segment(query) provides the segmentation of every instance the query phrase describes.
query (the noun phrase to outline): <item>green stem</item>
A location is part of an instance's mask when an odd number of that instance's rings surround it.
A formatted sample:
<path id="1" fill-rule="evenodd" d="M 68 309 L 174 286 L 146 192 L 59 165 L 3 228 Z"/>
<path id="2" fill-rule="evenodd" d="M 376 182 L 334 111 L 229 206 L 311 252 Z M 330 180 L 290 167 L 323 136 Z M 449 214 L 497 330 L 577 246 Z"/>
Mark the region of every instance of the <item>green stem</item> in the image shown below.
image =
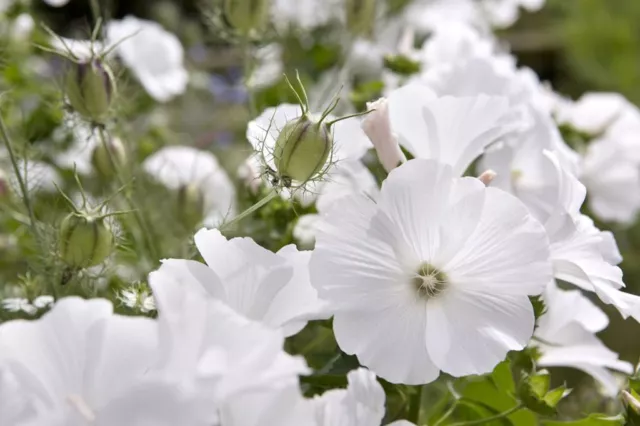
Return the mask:
<path id="1" fill-rule="evenodd" d="M 122 193 L 130 211 L 133 213 L 135 218 L 139 225 L 142 232 L 142 236 L 151 256 L 152 262 L 155 262 L 159 260 L 159 255 L 150 231 L 148 225 L 147 218 L 141 213 L 141 209 L 136 208 L 135 204 L 126 190 L 125 189 Z M 100 142 L 107 153 L 108 157 L 117 177 L 121 187 L 125 187 L 127 184 L 122 175 L 122 171 L 120 166 L 114 157 L 108 145 L 107 139 L 102 128 L 99 128 L 98 131 Z"/>
<path id="2" fill-rule="evenodd" d="M 419 424 L 420 416 L 420 411 L 422 400 L 422 394 L 423 386 L 419 386 L 417 390 L 411 397 L 409 403 L 408 420 L 416 424 Z"/>
<path id="3" fill-rule="evenodd" d="M 477 420 L 460 422 L 451 424 L 450 426 L 471 426 L 480 425 L 494 421 L 499 420 L 508 416 L 524 408 L 523 404 L 518 404 L 512 408 L 494 416 L 482 419 Z"/>
<path id="4" fill-rule="evenodd" d="M 7 148 L 12 166 L 20 189 L 23 202 L 28 213 L 31 228 L 35 238 L 39 243 L 39 233 L 33 208 L 29 196 L 26 184 L 19 167 L 17 161 L 11 140 L 10 139 L 5 123 L 0 115 L 0 132 Z"/>
<path id="5" fill-rule="evenodd" d="M 252 57 L 251 52 L 251 45 L 248 36 L 245 36 L 243 43 L 243 55 L 244 63 L 243 67 L 244 77 L 244 86 L 247 91 L 248 104 L 249 112 L 253 119 L 257 114 L 257 108 L 255 99 L 254 94 L 248 84 L 250 78 L 252 73 L 253 65 Z"/>
<path id="6" fill-rule="evenodd" d="M 438 426 L 440 425 L 451 416 L 457 407 L 458 403 L 456 399 L 451 405 L 448 410 L 444 413 L 442 417 L 441 417 L 435 422 L 433 426 Z"/>
<path id="7" fill-rule="evenodd" d="M 239 222 L 243 219 L 252 214 L 267 204 L 272 200 L 279 194 L 277 192 L 274 188 L 269 194 L 252 206 L 250 207 L 230 221 L 224 224 L 219 228 L 221 231 L 229 228 Z"/>

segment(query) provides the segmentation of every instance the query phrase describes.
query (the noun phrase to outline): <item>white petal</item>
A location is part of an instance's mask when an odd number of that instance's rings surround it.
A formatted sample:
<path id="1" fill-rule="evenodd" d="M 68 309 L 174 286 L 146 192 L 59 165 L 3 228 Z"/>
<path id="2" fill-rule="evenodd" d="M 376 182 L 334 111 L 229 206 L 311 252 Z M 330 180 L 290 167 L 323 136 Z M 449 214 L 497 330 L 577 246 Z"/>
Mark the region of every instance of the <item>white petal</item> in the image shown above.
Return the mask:
<path id="1" fill-rule="evenodd" d="M 426 335 L 428 352 L 435 364 L 443 371 L 457 377 L 472 374 L 483 374 L 492 371 L 495 366 L 505 358 L 509 350 L 520 350 L 525 347 L 532 335 L 535 321 L 531 304 L 527 296 L 509 295 L 495 295 L 472 291 L 460 291 L 451 288 L 450 291 L 438 298 L 428 302 L 427 311 L 427 326 Z"/>

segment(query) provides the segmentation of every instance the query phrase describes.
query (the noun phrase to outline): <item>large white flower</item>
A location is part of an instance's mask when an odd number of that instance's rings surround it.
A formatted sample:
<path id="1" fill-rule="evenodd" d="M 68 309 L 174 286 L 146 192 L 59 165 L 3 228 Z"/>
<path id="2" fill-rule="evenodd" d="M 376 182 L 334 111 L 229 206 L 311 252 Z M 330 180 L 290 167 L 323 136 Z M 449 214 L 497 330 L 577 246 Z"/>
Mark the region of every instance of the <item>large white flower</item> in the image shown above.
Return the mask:
<path id="1" fill-rule="evenodd" d="M 533 332 L 533 312 L 528 296 L 541 293 L 552 278 L 547 236 L 542 225 L 534 220 L 522 203 L 504 191 L 486 187 L 476 178 L 457 178 L 453 167 L 430 160 L 412 160 L 392 171 L 383 185 L 378 203 L 364 196 L 353 196 L 340 202 L 326 217 L 310 262 L 311 280 L 322 298 L 330 302 L 335 310 L 334 329 L 337 341 L 345 352 L 357 355 L 361 363 L 388 381 L 410 384 L 426 383 L 435 379 L 441 370 L 456 376 L 486 373 L 505 357 L 506 351 L 522 349 Z"/>
<path id="2" fill-rule="evenodd" d="M 184 66 L 184 49 L 178 38 L 173 34 L 167 31 L 158 23 L 128 16 L 123 19 L 110 21 L 106 28 L 109 41 L 111 45 L 118 43 L 117 53 L 125 64 L 129 67 L 148 93 L 159 102 L 165 102 L 185 92 L 188 81 L 188 74 Z"/>
<path id="3" fill-rule="evenodd" d="M 458 97 L 446 96 L 439 98 L 427 87 L 416 83 L 397 89 L 389 95 L 389 113 L 392 130 L 398 137 L 400 143 L 416 158 L 424 158 L 435 159 L 452 167 L 455 175 L 462 175 L 473 160 L 483 153 L 486 147 L 513 131 L 519 126 L 519 122 L 511 113 L 507 98 L 483 95 L 468 97 Z"/>
<path id="4" fill-rule="evenodd" d="M 203 199 L 204 224 L 208 226 L 216 226 L 225 218 L 233 216 L 235 209 L 235 188 L 226 173 L 220 166 L 217 159 L 212 153 L 185 146 L 169 146 L 161 149 L 143 161 L 143 167 L 146 172 L 170 189 L 178 190 L 190 187 L 199 191 Z"/>
<path id="5" fill-rule="evenodd" d="M 287 336 L 295 334 L 305 326 L 308 320 L 326 318 L 324 303 L 319 300 L 315 289 L 310 285 L 308 271 L 310 252 L 297 250 L 293 245 L 286 246 L 277 253 L 273 253 L 261 247 L 249 238 L 236 238 L 228 240 L 217 230 L 207 230 L 203 229 L 196 234 L 195 243 L 207 264 L 186 260 L 173 259 L 164 261 L 162 266 L 156 274 L 167 274 L 187 287 L 201 287 L 212 297 L 222 301 L 240 314 L 274 328 L 282 328 Z"/>
<path id="6" fill-rule="evenodd" d="M 0 395 L 13 395 L 13 400 L 21 403 L 3 406 L 4 396 L 0 404 L 0 418 L 18 418 L 28 424 L 42 424 L 66 426 L 91 424 L 108 426 L 116 424 L 144 425 L 150 421 L 161 426 L 182 423 L 197 425 L 206 425 L 205 419 L 197 417 L 196 401 L 185 389 L 181 389 L 163 378 L 160 372 L 153 372 L 158 336 L 155 321 L 148 319 L 113 315 L 111 304 L 105 300 L 96 299 L 87 301 L 76 298 L 67 298 L 58 302 L 52 310 L 37 321 L 11 321 L 0 326 Z"/>
<path id="7" fill-rule="evenodd" d="M 633 373 L 633 366 L 629 363 L 618 359 L 618 355 L 606 347 L 594 334 L 606 328 L 609 322 L 607 316 L 578 290 L 562 291 L 552 282 L 544 293 L 546 309 L 545 314 L 539 319 L 539 323 L 535 333 L 535 344 L 543 354 L 537 364 L 542 367 L 570 367 L 579 369 L 591 375 L 602 384 L 606 395 L 615 396 L 619 390 L 618 382 L 614 376 L 608 369 L 628 374 Z"/>

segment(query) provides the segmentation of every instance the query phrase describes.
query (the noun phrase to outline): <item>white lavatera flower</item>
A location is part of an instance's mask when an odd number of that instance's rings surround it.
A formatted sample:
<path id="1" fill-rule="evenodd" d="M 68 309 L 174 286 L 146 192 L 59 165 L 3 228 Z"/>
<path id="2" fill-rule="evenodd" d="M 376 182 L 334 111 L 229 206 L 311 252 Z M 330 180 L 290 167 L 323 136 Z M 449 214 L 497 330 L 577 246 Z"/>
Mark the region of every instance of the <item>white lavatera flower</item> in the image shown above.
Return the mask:
<path id="1" fill-rule="evenodd" d="M 612 136 L 605 135 L 604 137 L 592 141 L 587 147 L 582 160 L 580 178 L 587 188 L 589 196 L 588 203 L 590 208 L 596 216 L 603 220 L 617 222 L 630 225 L 634 222 L 640 209 L 640 163 L 637 150 L 640 146 L 626 145 L 622 140 L 617 140 Z"/>
<path id="2" fill-rule="evenodd" d="M 545 139 L 533 138 L 522 143 L 519 149 L 511 150 L 504 147 L 486 154 L 481 164 L 496 171 L 497 176 L 492 185 L 502 188 L 512 193 L 522 200 L 537 219 L 544 224 L 549 238 L 555 278 L 571 283 L 586 291 L 595 292 L 604 303 L 614 305 L 624 317 L 633 316 L 636 320 L 640 320 L 640 297 L 619 290 L 624 286 L 622 279 L 622 271 L 615 265 L 622 260 L 611 234 L 601 232 L 594 226 L 592 221 L 580 214 L 580 209 L 585 200 L 586 190 L 566 165 L 567 161 L 561 161 L 557 151 L 544 150 L 540 152 L 536 141 L 543 146 Z"/>
<path id="3" fill-rule="evenodd" d="M 427 87 L 421 84 L 414 83 L 393 91 L 389 96 L 389 116 L 393 133 L 397 135 L 400 143 L 416 158 L 434 159 L 453 167 L 454 174 L 461 176 L 472 162 L 483 153 L 486 147 L 519 128 L 521 123 L 510 108 L 506 97 L 481 95 L 470 97 L 454 97 L 450 96 L 438 97 Z"/>
<path id="4" fill-rule="evenodd" d="M 18 423 L 7 424 L 78 426 L 90 425 L 110 426 L 116 424 L 144 425 L 150 422 L 160 425 L 170 425 L 181 423 L 206 426 L 206 419 L 198 417 L 197 398 L 164 378 L 160 371 L 153 371 L 158 335 L 155 321 L 148 319 L 113 315 L 111 303 L 100 298 L 87 301 L 77 298 L 66 298 L 57 302 L 54 308 L 37 321 L 9 321 L 0 327 L 0 395 L 14 395 L 21 403 L 14 405 L 3 397 L 0 401 L 0 418 L 19 419 Z"/>
<path id="5" fill-rule="evenodd" d="M 394 383 L 419 384 L 436 380 L 441 370 L 455 376 L 490 372 L 509 350 L 518 350 L 526 345 L 533 332 L 534 318 L 529 296 L 541 293 L 552 278 L 548 240 L 544 228 L 530 214 L 522 202 L 504 191 L 488 188 L 476 178 L 457 178 L 457 171 L 449 165 L 432 160 L 412 160 L 393 170 L 385 181 L 377 204 L 368 197 L 355 195 L 343 200 L 325 216 L 310 263 L 311 282 L 334 309 L 334 330 L 338 344 L 347 353 L 357 355 L 360 362 L 381 377 Z"/>
<path id="6" fill-rule="evenodd" d="M 361 126 L 375 147 L 379 159 L 384 168 L 388 172 L 407 160 L 401 149 L 396 136 L 392 132 L 389 116 L 388 99 L 382 98 L 374 102 L 367 103 L 367 110 L 371 111 L 363 120 Z"/>
<path id="7" fill-rule="evenodd" d="M 161 269 L 150 274 L 149 279 L 160 314 L 159 322 L 160 334 L 159 361 L 165 375 L 179 381 L 184 389 L 200 389 L 203 395 L 218 412 L 218 416 L 224 420 L 228 413 L 232 412 L 238 398 L 242 399 L 255 392 L 277 392 L 286 387 L 298 384 L 298 374 L 309 374 L 304 358 L 290 356 L 283 350 L 284 336 L 282 332 L 246 318 L 213 297 L 203 288 L 185 283 L 185 277 L 168 274 Z"/>
<path id="8" fill-rule="evenodd" d="M 482 0 L 481 5 L 490 23 L 494 26 L 501 28 L 507 28 L 515 24 L 519 17 L 519 10 L 521 7 L 530 12 L 535 12 L 540 10 L 544 5 L 546 0 Z"/>
<path id="9" fill-rule="evenodd" d="M 106 27 L 107 36 L 111 46 L 117 44 L 116 52 L 125 64 L 133 73 L 148 93 L 156 100 L 160 102 L 166 102 L 185 92 L 188 81 L 188 73 L 184 65 L 184 49 L 178 38 L 173 34 L 167 31 L 159 24 L 155 22 L 141 19 L 132 16 L 128 16 L 123 19 L 109 21 Z"/>
<path id="10" fill-rule="evenodd" d="M 596 306 L 580 292 L 575 290 L 567 291 L 561 290 L 553 283 L 545 290 L 544 297 L 546 311 L 540 319 L 534 337 L 534 343 L 540 350 L 542 354 L 537 363 L 540 367 L 569 367 L 579 369 L 590 375 L 601 384 L 606 395 L 612 397 L 616 395 L 620 389 L 619 382 L 611 370 L 629 375 L 633 372 L 633 366 L 629 363 L 618 359 L 618 354 L 610 350 L 597 338 L 595 334 L 605 329 L 609 324 L 609 320 L 605 313 Z"/>
<path id="11" fill-rule="evenodd" d="M 184 187 L 193 186 L 199 190 L 204 200 L 203 211 L 205 216 L 203 223 L 207 226 L 218 226 L 226 217 L 232 217 L 235 211 L 235 188 L 224 170 L 219 164 L 218 160 L 212 153 L 187 146 L 166 146 L 144 160 L 143 165 L 144 170 L 151 176 L 167 187 L 173 190 L 179 190 Z"/>
<path id="12" fill-rule="evenodd" d="M 596 135 L 604 133 L 623 113 L 631 104 L 621 94 L 608 92 L 593 92 L 585 94 L 574 102 L 568 101 L 557 104 L 555 113 L 557 121 L 562 124 L 569 124 L 574 128 L 589 134 Z"/>
<path id="13" fill-rule="evenodd" d="M 309 320 L 327 318 L 331 313 L 325 312 L 326 306 L 317 296 L 317 291 L 309 284 L 308 267 L 310 251 L 298 251 L 292 244 L 275 253 L 261 247 L 250 238 L 235 238 L 228 240 L 217 230 L 207 230 L 203 229 L 195 235 L 195 243 L 206 264 L 194 261 L 173 259 L 165 260 L 156 275 L 164 274 L 183 283 L 185 287 L 203 288 L 208 295 L 223 302 L 240 314 L 273 328 L 283 329 L 286 336 L 294 335 L 301 330 Z"/>

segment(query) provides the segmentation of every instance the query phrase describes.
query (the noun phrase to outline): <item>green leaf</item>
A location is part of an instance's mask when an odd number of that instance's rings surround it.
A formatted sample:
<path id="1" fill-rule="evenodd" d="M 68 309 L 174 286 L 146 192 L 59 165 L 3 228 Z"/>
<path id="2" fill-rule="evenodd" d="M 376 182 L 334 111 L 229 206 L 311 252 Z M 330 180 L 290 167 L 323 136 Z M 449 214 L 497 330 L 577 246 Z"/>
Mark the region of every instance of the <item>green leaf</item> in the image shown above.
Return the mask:
<path id="1" fill-rule="evenodd" d="M 531 389 L 538 399 L 543 399 L 549 390 L 550 384 L 550 376 L 549 372 L 545 370 L 541 370 L 535 375 L 529 377 L 529 385 Z"/>
<path id="2" fill-rule="evenodd" d="M 529 296 L 530 301 L 532 304 L 534 310 L 534 314 L 536 321 L 546 312 L 546 306 L 541 296 Z"/>
<path id="3" fill-rule="evenodd" d="M 556 414 L 556 409 L 543 400 L 544 396 L 539 394 L 540 391 L 544 384 L 545 379 L 538 376 L 530 376 L 523 372 L 523 378 L 518 386 L 517 393 L 518 397 L 525 407 L 534 412 L 546 416 L 551 416 Z"/>
<path id="4" fill-rule="evenodd" d="M 384 59 L 384 64 L 386 68 L 396 73 L 401 75 L 408 76 L 418 73 L 421 69 L 421 65 L 418 61 L 414 61 L 407 57 L 402 55 L 387 55 Z"/>
<path id="5" fill-rule="evenodd" d="M 584 419 L 573 421 L 564 422 L 560 421 L 547 421 L 543 420 L 542 423 L 545 426 L 608 426 L 623 425 L 625 424 L 625 420 L 623 416 L 619 415 L 611 417 L 604 414 L 591 414 L 590 416 Z"/>
<path id="6" fill-rule="evenodd" d="M 511 364 L 509 360 L 506 360 L 496 366 L 490 377 L 490 378 L 496 388 L 504 391 L 509 394 L 515 393 L 515 384 L 511 370 Z"/>
<path id="7" fill-rule="evenodd" d="M 455 418 L 462 421 L 477 420 L 483 419 L 495 416 L 501 413 L 502 411 L 496 409 L 487 404 L 476 401 L 466 399 L 462 399 L 457 403 L 459 404 L 455 412 Z M 508 416 L 491 423 L 494 425 L 511 426 L 516 425 Z M 447 425 L 447 422 L 443 423 Z"/>
<path id="8" fill-rule="evenodd" d="M 564 385 L 550 391 L 544 396 L 543 400 L 550 406 L 555 408 L 559 402 L 571 392 L 571 390 L 567 389 Z"/>

